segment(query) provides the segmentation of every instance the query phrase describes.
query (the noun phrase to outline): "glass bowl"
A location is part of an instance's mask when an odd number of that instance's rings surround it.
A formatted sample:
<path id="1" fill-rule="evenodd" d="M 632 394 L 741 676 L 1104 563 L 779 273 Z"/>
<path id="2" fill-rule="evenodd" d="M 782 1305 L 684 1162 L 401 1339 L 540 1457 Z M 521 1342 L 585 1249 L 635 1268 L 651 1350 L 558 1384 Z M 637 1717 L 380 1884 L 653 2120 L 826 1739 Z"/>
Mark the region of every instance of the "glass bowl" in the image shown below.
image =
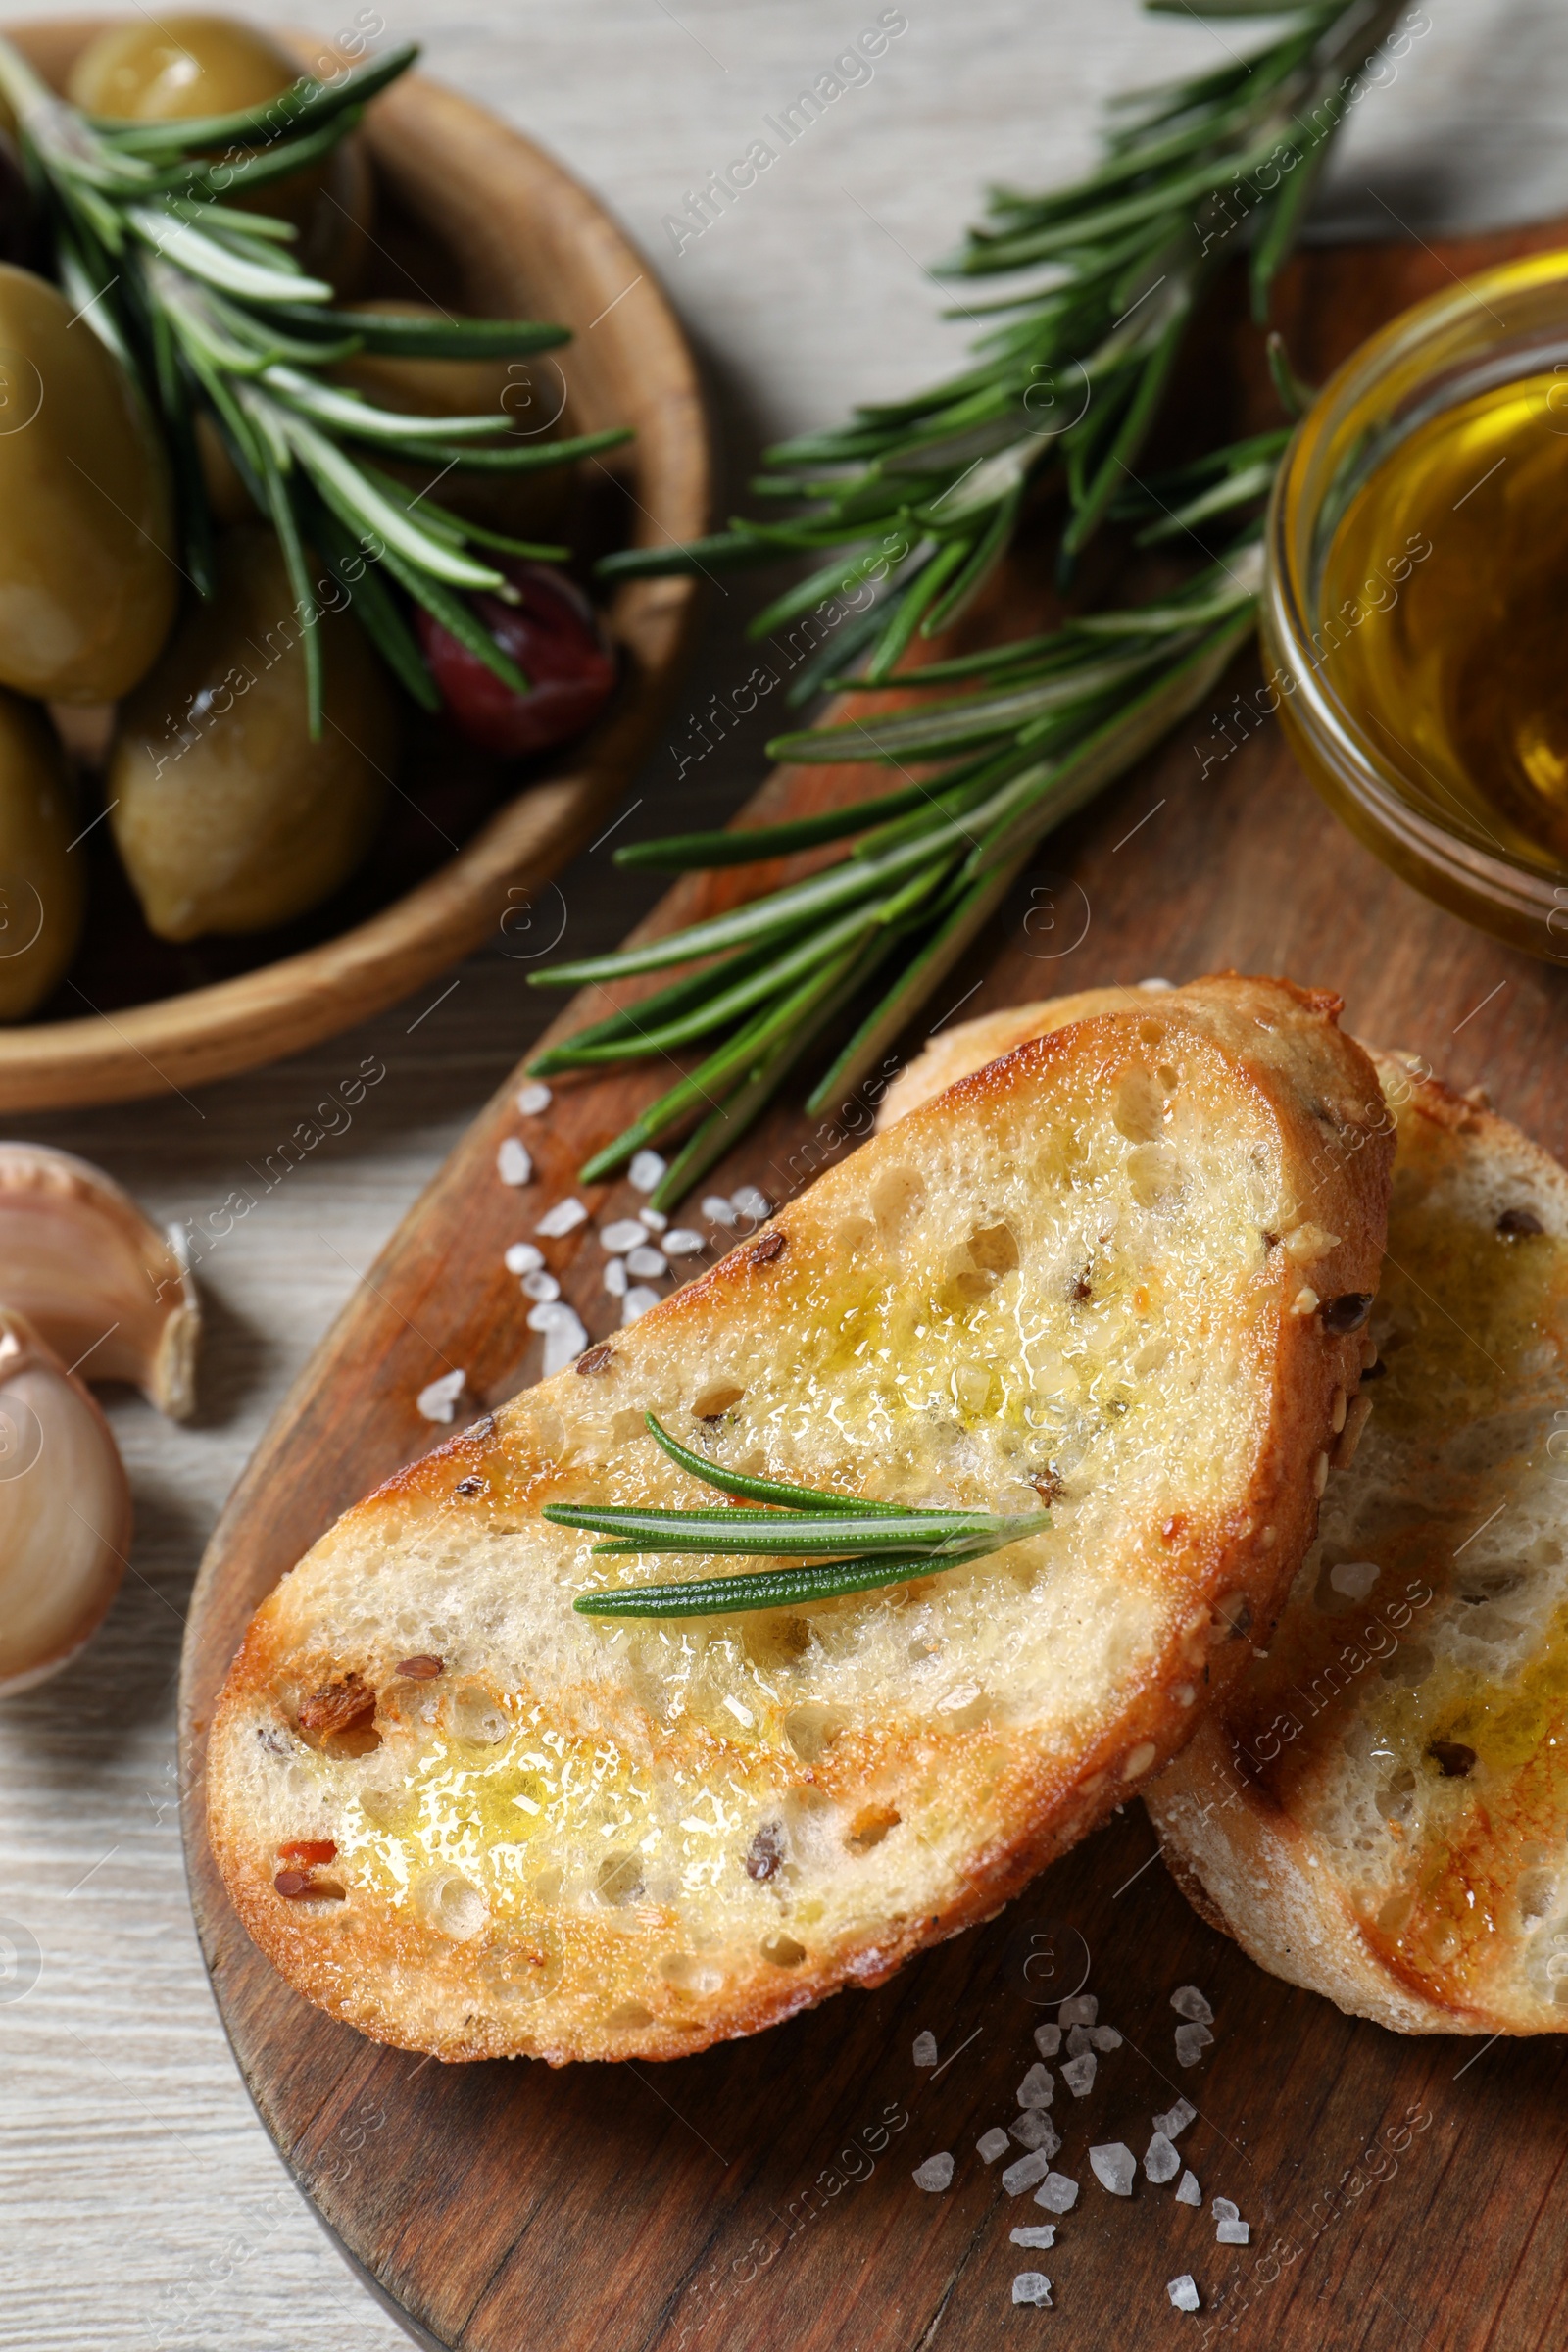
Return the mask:
<path id="1" fill-rule="evenodd" d="M 1327 383 L 1298 427 L 1278 474 L 1268 519 L 1261 627 L 1272 706 L 1307 774 L 1348 826 L 1402 878 L 1448 909 L 1534 956 L 1568 962 L 1568 864 L 1530 843 L 1503 843 L 1414 753 L 1369 719 L 1366 703 L 1347 693 L 1351 665 L 1343 657 L 1347 628 L 1359 624 L 1326 612 L 1325 580 L 1336 534 L 1357 495 L 1410 435 L 1446 411 L 1522 377 L 1561 375 L 1542 401 L 1542 429 L 1568 435 L 1568 252 L 1554 252 L 1496 267 L 1405 312 L 1362 345 Z M 1397 560 L 1378 584 L 1379 597 L 1397 592 Z"/>

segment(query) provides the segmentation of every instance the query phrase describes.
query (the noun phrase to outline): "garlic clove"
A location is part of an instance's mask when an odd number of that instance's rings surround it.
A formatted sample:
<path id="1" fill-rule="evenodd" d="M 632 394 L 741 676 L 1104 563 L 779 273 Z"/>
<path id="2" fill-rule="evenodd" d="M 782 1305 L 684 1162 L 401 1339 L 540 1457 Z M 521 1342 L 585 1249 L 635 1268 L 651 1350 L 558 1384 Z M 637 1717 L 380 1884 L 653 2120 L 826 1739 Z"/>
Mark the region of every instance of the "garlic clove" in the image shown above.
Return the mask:
<path id="1" fill-rule="evenodd" d="M 130 1537 L 131 1505 L 126 1475 L 102 1411 L 81 1381 L 72 1376 L 23 1314 L 0 1307 L 0 1698 L 46 1679 L 67 1663 L 97 1629 L 119 1587 Z"/>
<path id="2" fill-rule="evenodd" d="M 193 1411 L 201 1312 L 182 1236 L 176 1227 L 162 1232 L 119 1185 L 87 1161 L 45 1146 L 0 1141 L 0 1298 L 27 1318 L 50 1348 L 90 1380 L 125 1380 L 137 1385 L 157 1408 L 172 1419 L 185 1419 Z"/>

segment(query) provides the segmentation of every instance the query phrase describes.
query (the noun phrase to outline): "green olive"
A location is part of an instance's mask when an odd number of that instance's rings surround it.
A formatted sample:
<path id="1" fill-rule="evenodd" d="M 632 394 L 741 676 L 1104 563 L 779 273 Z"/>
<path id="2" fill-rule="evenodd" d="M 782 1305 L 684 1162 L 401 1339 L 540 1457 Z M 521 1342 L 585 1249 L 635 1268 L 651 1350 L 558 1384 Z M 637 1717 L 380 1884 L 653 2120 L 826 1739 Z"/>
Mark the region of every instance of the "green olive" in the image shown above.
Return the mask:
<path id="1" fill-rule="evenodd" d="M 40 710 L 15 696 L 0 691 L 0 1021 L 22 1020 L 52 993 L 73 958 L 81 928 L 84 899 L 83 856 L 71 854 L 75 821 L 74 798 L 64 751 Z"/>
<path id="2" fill-rule="evenodd" d="M 266 527 L 241 527 L 220 542 L 218 598 L 189 611 L 155 668 L 122 708 L 105 788 L 116 844 L 151 930 L 169 940 L 262 930 L 289 921 L 331 894 L 359 864 L 376 828 L 397 752 L 399 720 L 392 685 L 345 602 L 345 591 L 318 565 L 326 716 L 320 742 L 309 740 L 303 628 L 277 540 Z"/>
<path id="3" fill-rule="evenodd" d="M 0 263 L 0 683 L 45 700 L 97 702 L 116 699 L 140 679 L 159 651 L 175 610 L 178 584 L 168 463 L 137 389 L 92 331 L 84 330 L 58 290 L 30 272 Z"/>
<path id="4" fill-rule="evenodd" d="M 548 442 L 563 425 L 564 384 L 559 368 L 549 352 L 518 360 L 403 358 L 364 352 L 340 364 L 333 372 L 340 381 L 382 406 L 409 415 L 458 416 L 503 411 L 513 418 L 515 433 Z M 576 487 L 573 467 L 564 466 L 533 474 L 446 472 L 435 495 L 443 505 L 525 539 L 550 543 L 568 536 Z M 356 310 L 399 317 L 440 318 L 449 315 L 428 304 L 394 297 L 357 301 Z M 395 470 L 415 488 L 424 489 L 441 468 L 403 466 Z"/>
<path id="5" fill-rule="evenodd" d="M 234 18 L 193 13 L 136 19 L 112 24 L 78 54 L 67 83 L 68 95 L 77 107 L 107 120 L 134 122 L 188 120 L 238 112 L 261 104 L 298 79 L 303 68 L 262 29 Z M 319 166 L 259 188 L 252 198 L 236 190 L 232 202 L 290 220 L 300 233 L 295 252 L 306 269 L 346 289 L 364 253 L 371 190 L 362 145 L 351 135 Z"/>

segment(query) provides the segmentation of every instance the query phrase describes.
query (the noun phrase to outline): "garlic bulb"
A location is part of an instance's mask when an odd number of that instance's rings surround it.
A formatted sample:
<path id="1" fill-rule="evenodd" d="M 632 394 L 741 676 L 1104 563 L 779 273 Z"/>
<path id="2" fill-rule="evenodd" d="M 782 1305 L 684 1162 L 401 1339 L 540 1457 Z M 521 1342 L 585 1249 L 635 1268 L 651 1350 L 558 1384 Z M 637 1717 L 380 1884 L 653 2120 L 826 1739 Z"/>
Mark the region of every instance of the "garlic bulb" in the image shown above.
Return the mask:
<path id="1" fill-rule="evenodd" d="M 120 1186 L 91 1164 L 64 1152 L 21 1142 L 0 1144 L 0 1300 L 27 1318 L 47 1345 L 87 1379 L 130 1380 L 164 1414 L 182 1420 L 193 1410 L 195 1363 L 200 1334 L 200 1306 L 178 1229 L 162 1232 Z"/>
<path id="2" fill-rule="evenodd" d="M 97 1403 L 19 1312 L 0 1307 L 0 1697 L 21 1690 L 58 1671 L 91 1636 L 110 1605 L 120 1582 L 131 1534 L 129 1486 L 112 1436 Z"/>

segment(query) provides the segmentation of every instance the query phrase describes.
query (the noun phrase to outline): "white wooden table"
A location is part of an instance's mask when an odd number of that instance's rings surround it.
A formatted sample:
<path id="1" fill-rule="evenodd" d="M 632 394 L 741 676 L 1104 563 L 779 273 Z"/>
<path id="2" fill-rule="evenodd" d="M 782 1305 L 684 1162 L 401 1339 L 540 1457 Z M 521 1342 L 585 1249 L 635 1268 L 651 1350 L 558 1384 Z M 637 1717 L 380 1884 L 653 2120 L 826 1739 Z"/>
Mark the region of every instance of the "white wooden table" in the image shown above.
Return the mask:
<path id="1" fill-rule="evenodd" d="M 199 2347 L 205 2352 L 372 2352 L 405 2339 L 346 2270 L 295 2191 L 248 2105 L 210 1998 L 187 1910 L 178 1836 L 172 1716 L 183 1605 L 214 1516 L 287 1383 L 467 1119 L 536 1034 L 551 1006 L 523 986 L 526 964 L 478 957 L 425 1019 L 437 990 L 297 1061 L 183 1098 L 27 1123 L 27 1132 L 99 1159 L 164 1217 L 202 1220 L 241 1187 L 258 1204 L 201 1268 L 210 1320 L 199 1424 L 177 1431 L 124 1396 L 111 1405 L 137 1497 L 134 1568 L 105 1629 L 77 1668 L 0 1712 L 0 2343 L 10 2352 L 119 2352 L 119 2347 Z M 383 0 L 388 38 L 420 37 L 432 71 L 507 114 L 600 189 L 662 270 L 708 363 L 737 486 L 763 439 L 835 417 L 853 398 L 892 395 L 956 360 L 959 346 L 919 265 L 950 246 L 986 178 L 1051 181 L 1086 160 L 1102 97 L 1247 41 L 1246 24 L 1140 19 L 1128 0 L 910 0 L 872 80 L 847 94 L 703 237 L 676 254 L 662 219 L 882 12 L 845 0 L 468 0 L 462 6 Z M 1559 0 L 1434 0 L 1395 85 L 1360 108 L 1326 204 L 1329 225 L 1424 233 L 1568 210 L 1568 24 Z M 686 721 L 638 783 L 633 829 L 717 817 L 760 775 L 765 711 L 678 776 Z M 344 1130 L 269 1191 L 254 1171 L 336 1083 L 373 1053 L 388 1071 Z M 600 853 L 563 878 L 570 950 L 612 944 L 644 902 Z M 739 635 L 749 597 L 737 588 L 712 617 L 686 704 L 693 716 L 751 666 Z M 356 20 L 347 0 L 265 1 L 256 12 L 337 32 Z M 38 12 L 0 1 L 0 20 Z"/>

